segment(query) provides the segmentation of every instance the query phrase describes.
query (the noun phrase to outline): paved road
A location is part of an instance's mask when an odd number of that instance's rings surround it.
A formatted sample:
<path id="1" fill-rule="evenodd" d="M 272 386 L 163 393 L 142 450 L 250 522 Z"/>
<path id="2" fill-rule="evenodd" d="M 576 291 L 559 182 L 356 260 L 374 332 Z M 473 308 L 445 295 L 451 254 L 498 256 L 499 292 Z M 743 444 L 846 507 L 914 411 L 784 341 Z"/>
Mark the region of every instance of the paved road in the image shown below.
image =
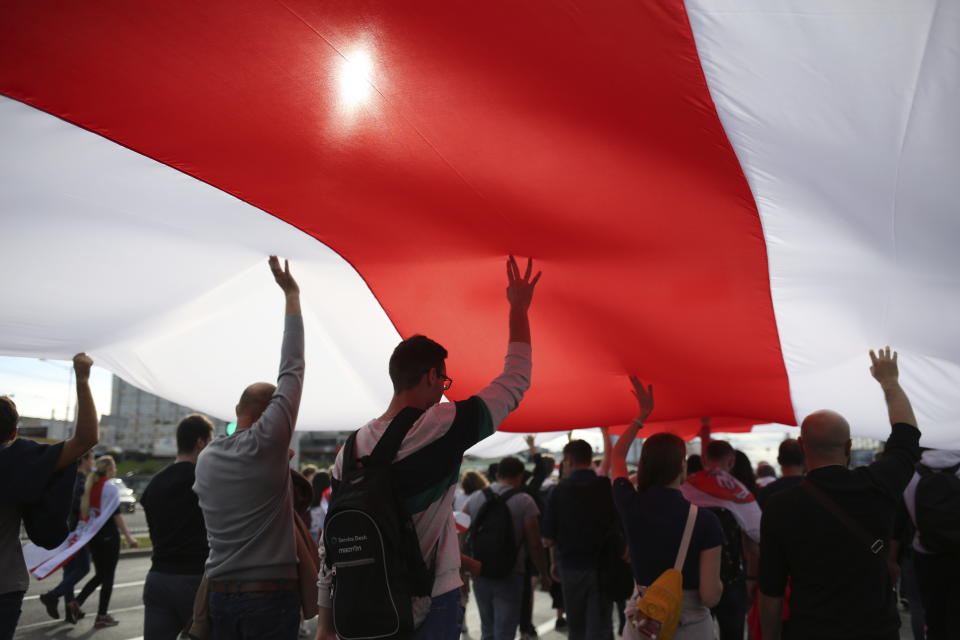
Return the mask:
<path id="1" fill-rule="evenodd" d="M 123 557 L 119 564 L 110 609 L 111 614 L 120 622 L 119 626 L 95 631 L 93 625 L 97 604 L 97 593 L 84 606 L 88 615 L 75 626 L 50 618 L 37 598 L 38 594 L 53 587 L 59 579 L 59 572 L 42 582 L 32 581 L 30 590 L 27 594 L 19 627 L 15 636 L 16 640 L 84 639 L 107 640 L 142 640 L 143 607 L 141 598 L 144 577 L 149 567 L 149 557 Z M 539 636 L 542 640 L 564 640 L 566 635 L 554 631 L 554 615 L 548 594 L 538 592 L 535 599 L 534 612 L 534 624 L 538 626 Z M 480 622 L 472 597 L 467 612 L 467 622 L 470 633 L 462 637 L 475 639 L 479 638 Z M 908 616 L 904 615 L 901 637 L 906 640 L 910 637 Z M 60 611 L 62 616 L 63 610 L 61 602 Z"/>

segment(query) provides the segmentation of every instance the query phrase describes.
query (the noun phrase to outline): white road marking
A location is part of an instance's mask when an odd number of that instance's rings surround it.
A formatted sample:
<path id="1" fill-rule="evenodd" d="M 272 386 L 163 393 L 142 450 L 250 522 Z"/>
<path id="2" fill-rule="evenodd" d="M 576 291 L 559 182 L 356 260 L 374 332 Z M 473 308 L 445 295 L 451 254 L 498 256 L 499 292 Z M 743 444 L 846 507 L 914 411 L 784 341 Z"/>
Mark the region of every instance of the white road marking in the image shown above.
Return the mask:
<path id="1" fill-rule="evenodd" d="M 18 626 L 16 630 L 19 634 L 20 631 L 48 626 L 63 624 L 68 624 L 61 620 L 51 620 L 44 622 Z M 111 614 L 140 610 L 144 608 L 143 604 L 137 606 L 111 610 Z"/>
<path id="2" fill-rule="evenodd" d="M 543 636 L 550 631 L 553 631 L 556 623 L 556 619 L 555 618 L 543 623 L 536 627 L 536 629 L 538 636 Z"/>
<path id="3" fill-rule="evenodd" d="M 145 581 L 139 581 L 135 582 L 131 582 L 125 583 L 115 584 L 113 588 L 114 590 L 136 586 L 141 586 L 145 584 Z M 23 601 L 35 600 L 39 599 L 39 594 L 25 597 Z"/>

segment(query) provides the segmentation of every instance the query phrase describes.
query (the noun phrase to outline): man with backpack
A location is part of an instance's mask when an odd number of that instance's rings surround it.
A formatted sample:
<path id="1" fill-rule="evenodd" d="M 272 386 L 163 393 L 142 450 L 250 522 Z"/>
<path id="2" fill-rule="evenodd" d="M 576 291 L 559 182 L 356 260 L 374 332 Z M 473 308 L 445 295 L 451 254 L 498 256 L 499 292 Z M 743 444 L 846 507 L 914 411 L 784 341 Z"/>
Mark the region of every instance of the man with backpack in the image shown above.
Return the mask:
<path id="1" fill-rule="evenodd" d="M 564 478 L 551 493 L 543 521 L 543 534 L 546 544 L 554 549 L 553 568 L 558 568 L 567 618 L 569 640 L 608 640 L 613 638 L 612 613 L 615 596 L 602 580 L 611 540 L 617 533 L 622 544 L 622 527 L 613 500 L 610 478 L 598 476 L 594 468 L 592 447 L 585 440 L 572 440 L 563 449 Z"/>
<path id="2" fill-rule="evenodd" d="M 329 640 L 338 634 L 354 638 L 395 637 L 413 631 L 409 638 L 445 640 L 459 636 L 460 551 L 452 506 L 463 453 L 494 430 L 518 404 L 530 384 L 531 368 L 529 309 L 540 273 L 532 277 L 532 261 L 528 261 L 524 276 L 512 256 L 507 262 L 509 315 L 509 343 L 503 372 L 488 386 L 463 401 L 439 403 L 454 381 L 447 376 L 445 348 L 421 334 L 401 341 L 390 358 L 389 371 L 395 393 L 385 413 L 357 430 L 339 453 L 333 474 L 332 494 L 322 541 L 319 601 L 318 640 Z"/>
<path id="3" fill-rule="evenodd" d="M 703 470 L 688 477 L 681 487 L 682 495 L 692 504 L 708 509 L 718 516 L 724 535 L 724 542 L 721 554 L 721 577 L 723 584 L 723 592 L 720 602 L 710 610 L 718 624 L 720 640 L 739 640 L 743 638 L 747 613 L 757 584 L 758 548 L 761 513 L 753 494 L 730 473 L 735 463 L 735 450 L 727 441 L 710 439 L 709 422 L 705 419 L 701 431 Z"/>
<path id="4" fill-rule="evenodd" d="M 540 535 L 539 510 L 534 500 L 521 486 L 525 467 L 520 460 L 511 456 L 503 459 L 498 466 L 498 481 L 491 486 L 475 492 L 464 506 L 464 510 L 472 519 L 465 543 L 465 554 L 481 562 L 481 575 L 472 580 L 481 620 L 482 639 L 514 640 L 520 622 L 527 550 L 539 572 L 543 589 L 548 591 L 550 584 Z"/>
<path id="5" fill-rule="evenodd" d="M 926 618 L 928 640 L 936 640 L 960 638 L 960 530 L 960 451 L 927 450 L 922 455 L 913 477 L 904 492 L 906 507 L 916 530 L 912 543 L 914 564 L 924 613 Z"/>
<path id="6" fill-rule="evenodd" d="M 796 639 L 841 640 L 898 640 L 900 636 L 896 598 L 884 551 L 886 541 L 892 538 L 895 515 L 918 458 L 920 433 L 908 397 L 899 384 L 897 358 L 888 347 L 871 356 L 871 372 L 884 394 L 892 429 L 882 456 L 866 468 L 848 469 L 851 448 L 850 427 L 844 418 L 833 411 L 818 411 L 803 419 L 800 441 L 808 470 L 805 483 L 769 498 L 761 522 L 760 607 L 764 640 Z M 789 578 L 791 585 L 789 622 L 782 622 L 783 595 Z"/>

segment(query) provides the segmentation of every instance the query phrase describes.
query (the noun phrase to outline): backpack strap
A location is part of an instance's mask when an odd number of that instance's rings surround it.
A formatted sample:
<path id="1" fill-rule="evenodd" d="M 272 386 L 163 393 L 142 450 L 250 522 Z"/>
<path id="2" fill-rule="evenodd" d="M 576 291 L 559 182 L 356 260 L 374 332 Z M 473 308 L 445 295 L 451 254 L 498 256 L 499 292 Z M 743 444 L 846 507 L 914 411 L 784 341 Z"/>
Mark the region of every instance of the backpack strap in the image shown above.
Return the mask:
<path id="1" fill-rule="evenodd" d="M 425 411 L 411 407 L 406 407 L 395 416 L 370 454 L 359 460 L 366 467 L 384 467 L 390 465 L 396 456 L 407 434 L 414 424 Z"/>
<path id="2" fill-rule="evenodd" d="M 804 480 L 801 485 L 808 493 L 848 529 L 874 555 L 879 555 L 885 546 L 882 538 L 875 538 L 869 533 L 857 522 L 842 510 L 834 501 L 808 480 Z"/>
<path id="3" fill-rule="evenodd" d="M 354 469 L 356 465 L 355 450 L 355 442 L 357 431 L 354 431 L 348 438 L 343 447 L 342 467 L 343 471 L 348 471 Z"/>
<path id="4" fill-rule="evenodd" d="M 675 561 L 674 568 L 679 571 L 682 571 L 687 555 L 698 512 L 698 507 L 691 503 L 677 556 Z"/>
<path id="5" fill-rule="evenodd" d="M 519 488 L 515 488 L 507 491 L 500 495 L 501 500 L 505 503 L 511 499 L 511 498 L 520 493 L 524 493 L 523 489 Z"/>

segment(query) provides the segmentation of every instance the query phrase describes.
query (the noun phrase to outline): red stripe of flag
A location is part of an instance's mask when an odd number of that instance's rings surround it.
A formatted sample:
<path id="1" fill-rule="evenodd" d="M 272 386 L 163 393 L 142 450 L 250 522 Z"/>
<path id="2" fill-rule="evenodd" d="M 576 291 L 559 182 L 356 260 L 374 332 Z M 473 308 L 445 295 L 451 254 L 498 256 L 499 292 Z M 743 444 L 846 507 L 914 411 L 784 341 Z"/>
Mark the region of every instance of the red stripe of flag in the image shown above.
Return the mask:
<path id="1" fill-rule="evenodd" d="M 105 3 L 97 7 L 7 2 L 0 10 L 0 91 L 116 141 L 252 203 L 324 241 L 357 267 L 402 334 L 425 333 L 448 347 L 453 399 L 475 391 L 497 372 L 507 338 L 501 262 L 506 253 L 534 256 L 545 272 L 534 306 L 534 384 L 521 409 L 505 425 L 512 430 L 546 430 L 628 422 L 635 411 L 625 375 L 634 373 L 657 386 L 657 419 L 668 420 L 708 415 L 752 422 L 794 421 L 770 294 L 765 244 L 755 203 L 712 104 L 682 2 L 481 3 L 444 1 L 240 4 L 221 0 L 198 3 Z M 370 94 L 353 107 L 343 104 L 343 60 L 361 58 L 369 54 Z"/>

